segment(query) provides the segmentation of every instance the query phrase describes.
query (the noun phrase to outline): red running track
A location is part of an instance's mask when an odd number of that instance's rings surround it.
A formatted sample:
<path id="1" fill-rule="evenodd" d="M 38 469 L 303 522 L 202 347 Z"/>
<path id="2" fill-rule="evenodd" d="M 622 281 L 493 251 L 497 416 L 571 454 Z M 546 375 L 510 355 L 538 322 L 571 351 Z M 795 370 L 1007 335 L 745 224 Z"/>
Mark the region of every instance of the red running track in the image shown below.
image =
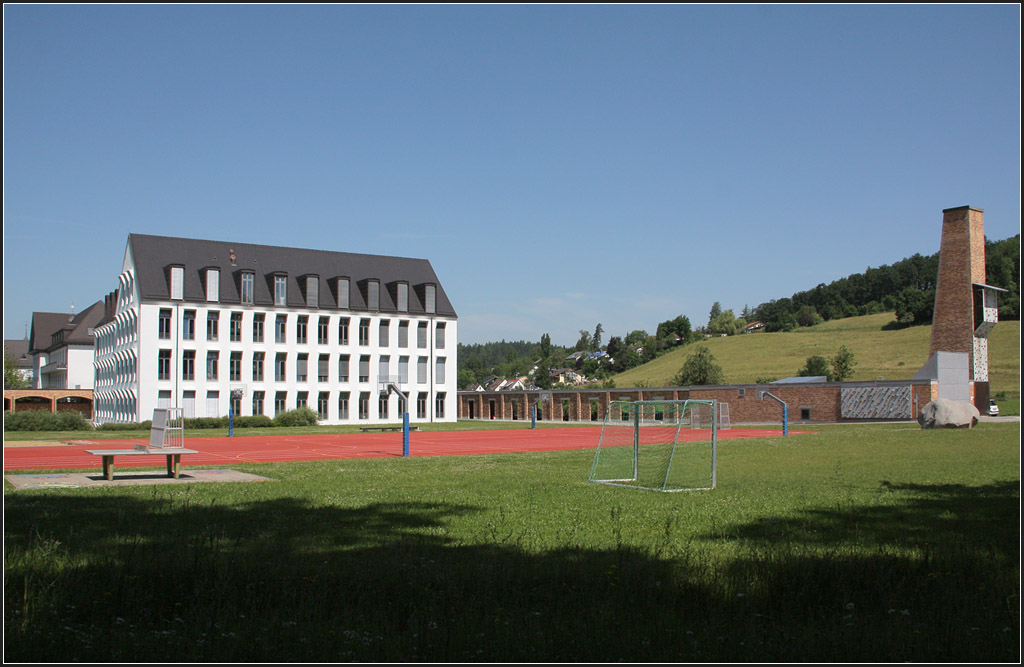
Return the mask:
<path id="1" fill-rule="evenodd" d="M 199 453 L 184 456 L 181 463 L 190 467 L 238 464 L 402 456 L 402 437 L 400 433 L 328 434 L 223 437 L 188 437 L 185 446 Z M 564 428 L 418 432 L 410 433 L 410 456 L 430 456 L 549 451 L 596 448 L 601 427 Z M 102 440 L 71 440 L 65 445 L 37 446 L 13 446 L 4 448 L 4 470 L 96 469 L 100 464 L 99 457 L 85 452 L 90 449 L 129 449 L 146 441 L 130 439 Z M 719 432 L 719 440 L 782 436 L 781 429 L 732 429 Z M 160 466 L 165 464 L 163 455 L 154 455 L 153 462 L 119 459 L 119 467 Z M 708 437 L 700 431 L 693 431 L 694 437 Z"/>

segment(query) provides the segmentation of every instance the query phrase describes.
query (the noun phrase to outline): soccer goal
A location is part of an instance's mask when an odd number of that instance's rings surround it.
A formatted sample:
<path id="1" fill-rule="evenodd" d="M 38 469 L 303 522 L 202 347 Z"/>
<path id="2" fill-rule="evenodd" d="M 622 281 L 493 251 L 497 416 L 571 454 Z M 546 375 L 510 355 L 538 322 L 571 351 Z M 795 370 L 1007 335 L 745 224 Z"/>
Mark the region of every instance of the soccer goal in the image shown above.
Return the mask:
<path id="1" fill-rule="evenodd" d="M 662 401 L 612 401 L 607 410 L 588 481 L 612 485 L 663 491 L 689 491 L 714 489 L 716 484 L 718 418 L 716 401 L 706 400 Z"/>

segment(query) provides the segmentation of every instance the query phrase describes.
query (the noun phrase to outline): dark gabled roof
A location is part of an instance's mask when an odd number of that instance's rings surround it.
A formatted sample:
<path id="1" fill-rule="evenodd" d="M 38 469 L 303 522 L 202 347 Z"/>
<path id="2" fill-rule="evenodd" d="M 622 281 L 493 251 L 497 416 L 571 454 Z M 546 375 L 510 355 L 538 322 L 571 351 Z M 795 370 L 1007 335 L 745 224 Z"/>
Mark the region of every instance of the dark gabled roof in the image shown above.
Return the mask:
<path id="1" fill-rule="evenodd" d="M 29 353 L 35 353 L 70 344 L 93 345 L 93 337 L 90 330 L 98 325 L 104 314 L 104 305 L 102 301 L 98 301 L 77 315 L 68 313 L 55 313 L 33 312 L 29 343 Z M 53 335 L 63 330 L 64 334 L 59 343 L 54 344 Z"/>
<path id="2" fill-rule="evenodd" d="M 22 368 L 26 367 L 31 368 L 32 363 L 28 356 L 29 348 L 29 339 L 5 339 L 4 344 L 11 356 L 14 360 L 17 367 Z"/>
<path id="3" fill-rule="evenodd" d="M 170 299 L 169 266 L 183 266 L 185 270 L 184 301 L 206 303 L 205 269 L 219 268 L 219 303 L 239 304 L 241 273 L 254 272 L 254 304 L 265 306 L 273 306 L 273 275 L 287 274 L 287 306 L 304 308 L 306 279 L 318 279 L 320 308 L 338 308 L 337 278 L 345 277 L 350 280 L 350 310 L 367 310 L 362 288 L 367 280 L 378 280 L 380 284 L 380 312 L 397 312 L 393 286 L 401 281 L 409 284 L 409 314 L 425 313 L 423 285 L 436 285 L 436 314 L 455 317 L 456 313 L 428 260 L 231 242 L 130 234 L 128 243 L 135 267 L 135 278 L 142 300 L 166 300 Z"/>

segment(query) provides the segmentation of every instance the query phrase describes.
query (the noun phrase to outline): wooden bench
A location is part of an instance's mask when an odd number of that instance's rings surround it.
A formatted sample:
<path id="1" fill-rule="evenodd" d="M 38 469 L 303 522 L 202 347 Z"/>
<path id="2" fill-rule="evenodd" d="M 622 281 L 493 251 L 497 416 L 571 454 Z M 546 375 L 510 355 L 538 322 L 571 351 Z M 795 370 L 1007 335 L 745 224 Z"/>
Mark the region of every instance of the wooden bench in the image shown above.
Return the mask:
<path id="1" fill-rule="evenodd" d="M 360 427 L 360 431 L 365 432 L 377 431 L 381 432 L 390 431 L 392 432 L 397 431 L 402 431 L 404 426 L 368 426 Z M 418 426 L 410 426 L 409 431 L 419 431 Z"/>
<path id="2" fill-rule="evenodd" d="M 167 473 L 168 477 L 179 478 L 181 456 L 198 452 L 193 450 L 175 447 L 171 448 L 156 448 L 139 445 L 134 449 L 102 450 L 86 450 L 86 453 L 102 457 L 103 476 L 107 480 L 113 480 L 113 462 L 115 456 L 152 455 L 166 455 Z"/>

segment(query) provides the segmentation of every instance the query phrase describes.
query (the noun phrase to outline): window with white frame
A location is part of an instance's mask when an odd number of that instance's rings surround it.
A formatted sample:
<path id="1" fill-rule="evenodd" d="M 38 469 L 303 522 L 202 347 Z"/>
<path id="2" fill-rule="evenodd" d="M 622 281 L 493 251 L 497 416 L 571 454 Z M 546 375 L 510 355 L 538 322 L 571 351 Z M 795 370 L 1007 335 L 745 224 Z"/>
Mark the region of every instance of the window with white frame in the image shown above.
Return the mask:
<path id="1" fill-rule="evenodd" d="M 184 276 L 184 267 L 178 266 L 172 266 L 170 269 L 170 298 L 173 300 L 183 300 Z"/>
<path id="2" fill-rule="evenodd" d="M 348 309 L 350 306 L 350 301 L 349 297 L 350 293 L 350 282 L 348 278 L 339 278 L 337 281 L 338 307 L 342 309 Z"/>
<path id="3" fill-rule="evenodd" d="M 218 269 L 211 268 L 206 270 L 206 300 L 209 302 L 215 302 L 219 301 L 219 285 L 220 273 Z"/>
<path id="4" fill-rule="evenodd" d="M 296 371 L 296 380 L 300 382 L 305 382 L 308 378 L 308 354 L 304 353 L 300 353 L 297 358 Z"/>
<path id="5" fill-rule="evenodd" d="M 338 378 L 339 382 L 349 382 L 349 377 L 350 355 L 339 355 Z"/>
<path id="6" fill-rule="evenodd" d="M 396 297 L 397 302 L 396 307 L 399 312 L 408 312 L 409 306 L 409 301 L 408 297 L 409 293 L 409 284 L 401 282 L 397 284 Z"/>
<path id="7" fill-rule="evenodd" d="M 253 342 L 258 343 L 264 342 L 264 333 L 265 313 L 255 313 L 253 319 Z"/>
<path id="8" fill-rule="evenodd" d="M 417 384 L 426 384 L 428 381 L 427 374 L 428 376 L 428 357 L 422 356 L 417 359 Z"/>
<path id="9" fill-rule="evenodd" d="M 306 280 L 306 306 L 310 308 L 318 308 L 319 279 L 318 276 L 308 276 Z"/>
<path id="10" fill-rule="evenodd" d="M 436 285 L 425 285 L 425 311 L 430 314 L 436 313 Z"/>
<path id="11" fill-rule="evenodd" d="M 344 317 L 339 320 L 338 334 L 339 332 L 339 345 L 349 345 L 349 328 L 350 320 L 348 317 Z"/>
<path id="12" fill-rule="evenodd" d="M 250 272 L 244 272 L 241 274 L 240 295 L 240 300 L 243 305 L 254 305 L 254 286 L 255 282 L 254 277 L 254 273 Z"/>
<path id="13" fill-rule="evenodd" d="M 195 340 L 196 320 L 196 310 L 186 310 L 183 315 L 183 319 L 182 328 L 183 326 L 182 337 L 185 340 Z"/>
<path id="14" fill-rule="evenodd" d="M 280 306 L 287 306 L 287 275 L 274 275 L 274 285 L 275 289 L 274 296 L 274 304 Z"/>
<path id="15" fill-rule="evenodd" d="M 380 283 L 376 280 L 370 280 L 367 284 L 367 305 L 368 309 L 375 311 L 380 309 Z"/>
<path id="16" fill-rule="evenodd" d="M 445 349 L 445 338 L 446 328 L 445 323 L 441 322 L 436 324 L 435 333 L 435 349 Z"/>
<path id="17" fill-rule="evenodd" d="M 379 347 L 387 347 L 389 344 L 389 339 L 390 321 L 386 319 L 381 319 L 379 325 Z"/>
<path id="18" fill-rule="evenodd" d="M 217 341 L 219 337 L 219 311 L 209 311 L 207 319 L 207 341 Z"/>
<path id="19" fill-rule="evenodd" d="M 445 377 L 446 359 L 442 357 L 436 358 L 435 369 L 435 384 L 445 384 Z"/>

